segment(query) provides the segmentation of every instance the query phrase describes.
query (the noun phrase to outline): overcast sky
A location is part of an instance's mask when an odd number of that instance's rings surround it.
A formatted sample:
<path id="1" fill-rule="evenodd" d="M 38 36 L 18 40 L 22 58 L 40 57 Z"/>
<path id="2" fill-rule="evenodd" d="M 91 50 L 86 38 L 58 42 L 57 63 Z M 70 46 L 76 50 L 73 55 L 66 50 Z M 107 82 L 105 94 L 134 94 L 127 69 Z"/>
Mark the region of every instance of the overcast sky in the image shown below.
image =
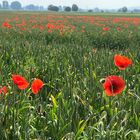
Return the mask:
<path id="1" fill-rule="evenodd" d="M 37 5 L 41 5 L 45 7 L 46 7 L 50 4 L 53 4 L 59 6 L 59 5 L 66 6 L 71 6 L 73 3 L 78 5 L 81 8 L 96 8 L 94 7 L 103 8 L 109 8 L 107 9 L 119 8 L 123 6 L 132 7 L 137 7 L 139 6 L 140 8 L 140 0 L 18 0 L 23 6 L 25 5 L 32 4 L 30 3 Z M 8 0 L 10 3 L 15 0 Z M 3 0 L 0 0 L 0 2 L 1 4 Z"/>

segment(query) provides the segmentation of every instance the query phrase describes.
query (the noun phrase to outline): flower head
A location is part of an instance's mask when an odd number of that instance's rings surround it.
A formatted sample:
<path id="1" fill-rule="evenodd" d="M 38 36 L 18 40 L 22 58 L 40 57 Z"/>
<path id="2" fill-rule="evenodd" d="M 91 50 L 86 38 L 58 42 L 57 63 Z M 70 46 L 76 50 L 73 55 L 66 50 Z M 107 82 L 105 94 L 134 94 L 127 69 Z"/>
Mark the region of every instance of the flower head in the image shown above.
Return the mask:
<path id="1" fill-rule="evenodd" d="M 123 90 L 125 86 L 125 82 L 124 81 L 121 77 L 113 75 L 111 76 L 107 76 L 109 77 L 105 78 L 105 82 L 103 83 L 103 87 L 107 96 L 117 96 L 115 95 L 120 94 Z"/>
<path id="2" fill-rule="evenodd" d="M 114 64 L 121 70 L 123 70 L 127 67 L 132 64 L 132 60 L 125 56 L 119 55 L 117 53 L 114 57 Z"/>
<path id="3" fill-rule="evenodd" d="M 108 27 L 103 27 L 102 29 L 105 31 L 109 31 L 111 29 Z"/>
<path id="4" fill-rule="evenodd" d="M 32 82 L 31 89 L 33 93 L 33 94 L 37 94 L 39 91 L 43 86 L 43 82 L 39 79 L 36 79 Z"/>
<path id="5" fill-rule="evenodd" d="M 0 88 L 0 94 L 3 93 L 6 95 L 7 91 L 6 86 L 4 86 Z"/>
<path id="6" fill-rule="evenodd" d="M 7 21 L 3 22 L 2 27 L 3 28 L 11 28 L 12 26 L 8 23 L 10 22 L 5 22 Z"/>
<path id="7" fill-rule="evenodd" d="M 23 90 L 27 88 L 29 84 L 25 78 L 19 75 L 14 75 L 13 73 L 12 78 L 13 82 L 17 85 L 20 90 Z"/>

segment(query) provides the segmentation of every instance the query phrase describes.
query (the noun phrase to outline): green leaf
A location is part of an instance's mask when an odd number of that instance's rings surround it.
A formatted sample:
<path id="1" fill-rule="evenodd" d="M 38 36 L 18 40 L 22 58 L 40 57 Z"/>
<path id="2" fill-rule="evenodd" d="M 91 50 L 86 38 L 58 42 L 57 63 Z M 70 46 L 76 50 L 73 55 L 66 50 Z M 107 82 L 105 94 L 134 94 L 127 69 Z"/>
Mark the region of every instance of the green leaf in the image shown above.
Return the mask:
<path id="1" fill-rule="evenodd" d="M 87 122 L 87 121 L 82 120 L 79 122 L 78 129 L 78 130 L 75 137 L 75 140 L 79 137 L 84 130 L 86 126 Z"/>

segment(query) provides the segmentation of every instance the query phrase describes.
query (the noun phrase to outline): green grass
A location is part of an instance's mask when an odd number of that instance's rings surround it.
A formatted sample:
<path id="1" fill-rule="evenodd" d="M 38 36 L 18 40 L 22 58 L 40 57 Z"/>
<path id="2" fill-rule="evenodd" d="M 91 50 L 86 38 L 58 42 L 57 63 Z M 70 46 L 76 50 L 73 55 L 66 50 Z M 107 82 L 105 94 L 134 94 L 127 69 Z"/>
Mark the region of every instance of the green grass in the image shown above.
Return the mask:
<path id="1" fill-rule="evenodd" d="M 61 36 L 57 30 L 51 33 L 47 31 L 41 31 L 37 29 L 29 31 L 14 30 L 8 29 L 0 29 L 0 83 L 7 86 L 8 92 L 6 96 L 1 93 L 0 104 L 0 133 L 1 139 L 18 140 L 32 139 L 49 140 L 130 140 L 136 140 L 140 139 L 140 96 L 140 57 L 139 53 L 140 41 L 140 33 L 138 28 L 130 24 L 129 28 L 121 30 L 121 33 L 114 29 L 118 26 L 123 26 L 119 24 L 115 25 L 107 21 L 106 25 L 113 28 L 104 34 L 102 30 L 102 27 L 92 26 L 88 23 L 71 21 L 71 23 L 77 27 L 76 31 L 70 32 L 65 32 Z M 117 75 L 124 78 L 126 86 L 122 94 L 114 97 L 107 97 L 99 80 L 109 75 Z M 39 78 L 46 84 L 36 96 L 32 94 L 28 87 L 25 91 L 20 91 L 13 83 L 11 79 L 11 74 L 19 74 L 25 77 L 30 83 L 35 78 Z M 122 54 L 127 56 L 133 60 L 133 65 L 128 68 L 124 71 L 121 71 L 114 65 L 113 58 L 115 54 Z M 18 16 L 28 20 L 30 13 L 22 13 L 15 14 L 17 13 L 0 13 L 0 23 L 2 24 L 5 18 L 10 18 Z M 86 27 L 85 32 L 81 33 L 81 25 Z M 14 21 L 11 25 L 15 25 Z M 47 20 L 44 24 L 48 22 Z"/>

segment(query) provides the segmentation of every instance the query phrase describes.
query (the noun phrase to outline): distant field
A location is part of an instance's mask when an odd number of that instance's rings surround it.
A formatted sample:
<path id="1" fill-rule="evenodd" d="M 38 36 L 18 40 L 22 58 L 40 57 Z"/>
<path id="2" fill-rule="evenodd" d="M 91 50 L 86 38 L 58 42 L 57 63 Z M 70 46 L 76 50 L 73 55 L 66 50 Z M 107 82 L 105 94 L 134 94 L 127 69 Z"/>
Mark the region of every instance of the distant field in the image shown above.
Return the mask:
<path id="1" fill-rule="evenodd" d="M 140 14 L 129 14 L 87 13 L 77 13 L 33 12 L 12 12 L 0 11 L 0 94 L 0 133 L 1 139 L 18 140 L 31 139 L 46 140 L 140 140 L 140 49 Z M 104 86 L 105 78 L 113 75 L 118 76 L 123 79 L 125 86 L 120 93 L 116 93 L 121 90 L 116 85 L 122 86 L 117 80 L 109 81 L 107 87 L 111 93 L 109 97 Z M 129 64 L 127 58 L 121 58 L 116 63 L 113 57 L 118 54 L 126 57 L 133 62 Z M 39 79 L 44 83 L 42 87 L 38 82 L 33 89 L 32 85 L 35 78 Z M 14 81 L 13 75 L 19 75 L 25 78 L 18 78 Z M 110 82 L 113 82 L 110 88 Z M 34 90 L 38 90 L 35 94 Z"/>
<path id="2" fill-rule="evenodd" d="M 67 15 L 98 15 L 102 16 L 106 15 L 117 16 L 125 16 L 134 17 L 132 16 L 136 17 L 140 17 L 140 13 L 118 13 L 120 12 L 116 13 L 112 13 L 104 12 L 103 13 L 99 12 L 100 13 L 94 12 L 57 12 L 43 11 L 40 12 L 36 11 L 6 11 L 0 10 L 0 14 L 4 14 L 2 13 L 7 14 L 5 13 L 10 14 L 8 13 L 13 14 L 51 14 L 64 15 L 62 14 Z"/>

